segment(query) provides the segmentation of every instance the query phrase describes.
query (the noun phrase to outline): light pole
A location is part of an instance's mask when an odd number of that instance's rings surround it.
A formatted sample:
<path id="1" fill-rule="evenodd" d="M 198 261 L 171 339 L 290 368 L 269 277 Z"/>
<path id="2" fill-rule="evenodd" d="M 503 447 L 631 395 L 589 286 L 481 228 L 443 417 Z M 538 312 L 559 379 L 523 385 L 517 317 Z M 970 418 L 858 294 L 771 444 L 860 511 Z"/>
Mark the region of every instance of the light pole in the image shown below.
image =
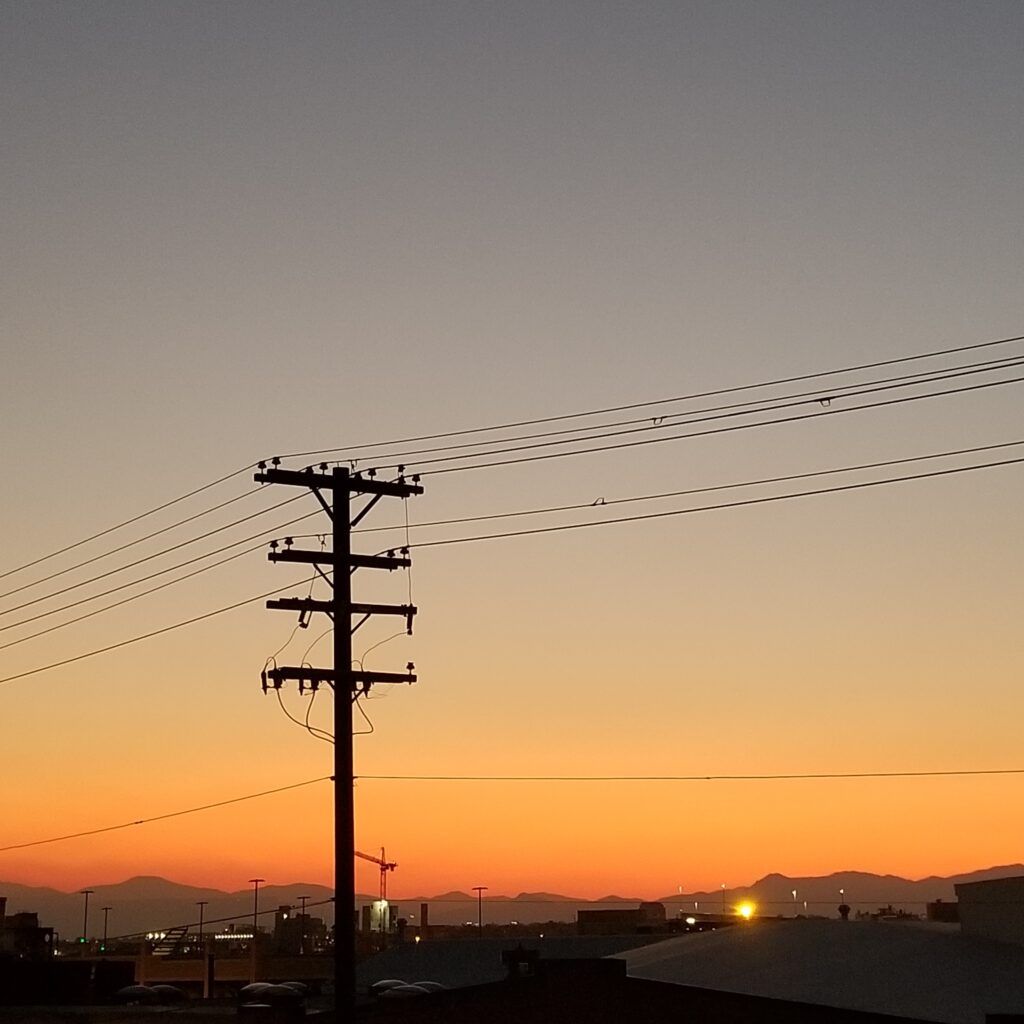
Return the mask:
<path id="1" fill-rule="evenodd" d="M 198 942 L 201 951 L 203 950 L 204 934 L 204 909 L 207 904 L 208 906 L 208 901 L 197 901 L 197 905 L 199 909 Z"/>
<path id="2" fill-rule="evenodd" d="M 478 898 L 478 931 L 480 936 L 482 937 L 482 895 L 483 891 L 487 890 L 488 886 L 476 886 L 472 888 L 477 892 Z"/>
<path id="3" fill-rule="evenodd" d="M 726 915 L 726 884 L 722 883 L 720 887 L 722 896 L 722 917 L 724 918 Z"/>
<path id="4" fill-rule="evenodd" d="M 298 898 L 301 904 L 300 915 L 300 955 L 305 955 L 306 920 L 306 904 L 310 897 L 306 895 L 300 895 Z"/>
<path id="5" fill-rule="evenodd" d="M 104 906 L 102 910 L 104 914 L 103 935 L 102 951 L 105 952 L 108 938 L 108 921 L 109 913 L 112 908 L 109 906 Z"/>
<path id="6" fill-rule="evenodd" d="M 95 891 L 90 889 L 84 889 L 79 892 L 85 897 L 81 948 L 83 958 L 85 955 L 88 942 L 88 916 L 89 896 Z"/>
<path id="7" fill-rule="evenodd" d="M 266 880 L 262 878 L 253 878 L 248 881 L 254 885 L 253 927 L 253 943 L 255 946 L 258 918 L 258 897 L 259 885 Z"/>
<path id="8" fill-rule="evenodd" d="M 792 894 L 794 909 L 794 918 L 798 917 L 797 906 L 797 889 L 793 888 L 795 889 L 791 890 Z"/>

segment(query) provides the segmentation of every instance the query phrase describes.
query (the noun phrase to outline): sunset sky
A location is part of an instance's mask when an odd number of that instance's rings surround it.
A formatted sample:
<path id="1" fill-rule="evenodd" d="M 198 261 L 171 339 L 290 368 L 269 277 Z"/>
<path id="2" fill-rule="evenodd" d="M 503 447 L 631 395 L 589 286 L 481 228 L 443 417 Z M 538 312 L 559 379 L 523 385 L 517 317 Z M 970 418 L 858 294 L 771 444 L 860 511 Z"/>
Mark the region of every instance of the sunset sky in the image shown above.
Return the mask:
<path id="1" fill-rule="evenodd" d="M 252 490 L 250 470 L 142 522 L 24 570 L 26 564 L 271 455 L 364 445 L 391 453 L 400 439 L 653 401 L 966 346 L 1023 334 L 1024 5 L 1009 2 L 539 2 L 6 2 L 0 4 L 2 448 L 0 678 L 4 679 L 245 600 L 306 576 L 255 551 L 190 580 L 36 639 L 18 639 L 159 583 L 167 576 L 22 626 L 13 624 L 238 540 L 328 530 L 324 516 L 275 528 L 318 507 L 312 497 L 60 596 L 53 593 L 299 494 L 274 487 L 76 571 L 70 566 Z M 921 877 L 1022 860 L 1024 775 L 729 781 L 433 781 L 365 776 L 712 776 L 1021 769 L 1024 464 L 638 523 L 414 550 L 415 636 L 393 638 L 366 656 L 366 667 L 391 672 L 415 661 L 419 683 L 375 692 L 363 706 L 375 730 L 356 739 L 357 846 L 398 860 L 394 896 L 469 889 L 639 895 L 743 885 L 772 870 L 795 875 L 854 869 Z M 332 751 L 287 718 L 258 682 L 267 657 L 329 665 L 330 637 L 258 602 L 119 650 L 0 684 L 0 848 L 140 819 L 328 776 Z M 812 406 L 813 419 L 562 459 L 428 476 L 407 509 L 414 543 L 730 501 L 766 492 L 748 489 L 598 510 L 418 529 L 419 523 L 705 487 L 1024 440 L 1024 383 L 845 414 L 846 399 Z M 251 878 L 332 883 L 331 789 L 325 783 L 89 838 L 0 852 L 0 880 L 73 889 L 145 874 L 237 890 Z M 838 378 L 828 387 L 1024 354 L 1019 343 Z M 362 524 L 400 528 L 355 540 L 365 553 L 405 542 L 405 508 L 388 498 Z M 409 575 L 356 574 L 356 596 L 394 604 L 409 600 Z M 395 622 L 371 622 L 354 638 L 357 657 L 395 632 Z M 309 703 L 289 687 L 282 700 L 301 719 Z M 778 399 L 814 382 L 736 396 Z M 310 720 L 329 725 L 329 695 L 320 694 Z M 953 463 L 1024 457 L 1015 447 Z M 357 865 L 359 888 L 375 888 L 374 866 Z"/>

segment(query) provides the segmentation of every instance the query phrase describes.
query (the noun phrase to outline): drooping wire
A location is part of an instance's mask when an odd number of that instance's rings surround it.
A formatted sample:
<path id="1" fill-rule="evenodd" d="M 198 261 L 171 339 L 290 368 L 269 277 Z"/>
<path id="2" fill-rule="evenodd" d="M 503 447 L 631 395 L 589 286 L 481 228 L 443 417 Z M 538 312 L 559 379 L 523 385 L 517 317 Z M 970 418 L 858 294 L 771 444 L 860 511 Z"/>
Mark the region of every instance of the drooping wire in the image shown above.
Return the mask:
<path id="1" fill-rule="evenodd" d="M 319 688 L 313 688 L 310 699 L 306 709 L 304 725 L 309 733 L 317 738 L 323 738 L 326 743 L 335 744 L 335 737 L 330 731 L 311 726 L 310 721 L 313 705 L 319 692 Z"/>
<path id="2" fill-rule="evenodd" d="M 364 694 L 356 694 L 352 702 L 354 706 L 366 722 L 369 728 L 364 730 L 353 730 L 353 736 L 370 735 L 376 731 L 372 721 L 369 717 L 362 705 L 360 698 Z"/>
<path id="3" fill-rule="evenodd" d="M 308 721 L 308 715 L 305 722 L 293 716 L 288 710 L 283 700 L 280 689 L 275 686 L 274 691 L 281 709 L 287 718 L 292 722 L 302 728 L 316 738 L 333 744 L 334 740 L 332 736 L 326 731 L 310 725 Z M 312 691 L 315 695 L 316 690 Z"/>
<path id="4" fill-rule="evenodd" d="M 410 531 L 409 503 L 406 499 L 403 503 L 405 526 L 405 546 L 407 550 L 411 544 Z M 413 593 L 412 570 L 411 559 L 409 564 L 406 568 L 408 588 L 408 605 L 410 608 L 414 607 Z M 407 632 L 411 633 L 411 622 Z"/>

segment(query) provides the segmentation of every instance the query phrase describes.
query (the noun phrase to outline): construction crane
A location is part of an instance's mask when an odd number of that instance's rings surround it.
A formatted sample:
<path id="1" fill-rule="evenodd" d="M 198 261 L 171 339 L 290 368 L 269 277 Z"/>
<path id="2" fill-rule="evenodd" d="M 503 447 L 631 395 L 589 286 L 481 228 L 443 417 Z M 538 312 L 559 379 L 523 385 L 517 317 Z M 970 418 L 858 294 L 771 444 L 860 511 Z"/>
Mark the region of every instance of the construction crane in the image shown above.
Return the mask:
<path id="1" fill-rule="evenodd" d="M 380 857 L 373 856 L 359 851 L 354 851 L 356 857 L 378 865 L 380 870 L 379 895 L 380 902 L 386 902 L 387 882 L 387 871 L 394 871 L 397 866 L 397 862 L 387 862 L 385 854 L 385 849 L 382 847 L 380 851 Z"/>

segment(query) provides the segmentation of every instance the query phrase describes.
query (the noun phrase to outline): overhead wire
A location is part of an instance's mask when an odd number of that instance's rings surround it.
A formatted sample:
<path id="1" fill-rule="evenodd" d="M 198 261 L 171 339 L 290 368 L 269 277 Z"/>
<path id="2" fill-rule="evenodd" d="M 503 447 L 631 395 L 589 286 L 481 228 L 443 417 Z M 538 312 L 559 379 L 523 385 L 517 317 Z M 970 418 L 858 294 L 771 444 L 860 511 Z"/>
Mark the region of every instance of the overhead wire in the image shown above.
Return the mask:
<path id="1" fill-rule="evenodd" d="M 369 454 L 355 461 L 373 463 L 376 468 L 402 464 L 425 465 L 425 460 L 412 460 L 414 456 L 507 445 L 520 441 L 559 438 L 548 443 L 566 445 L 660 428 L 751 415 L 885 391 L 900 389 L 1024 366 L 1024 358 L 1014 356 L 953 367 L 923 371 L 871 381 L 841 385 L 831 389 L 822 388 L 789 394 L 673 412 L 666 411 L 657 415 L 497 438 L 426 448 Z M 470 452 L 461 456 L 466 459 L 483 455 L 487 452 Z M 514 452 L 518 448 L 497 449 Z M 449 461 L 444 458 L 430 461 Z"/>
<path id="2" fill-rule="evenodd" d="M 581 529 L 673 517 L 723 509 L 752 506 L 807 497 L 865 489 L 899 483 L 929 479 L 1024 463 L 1024 457 L 905 475 L 795 492 L 757 497 L 728 502 L 606 519 L 482 535 L 441 539 L 414 543 L 409 547 L 416 549 L 563 532 Z M 1 685 L 117 649 L 212 617 L 307 583 L 315 576 L 304 579 L 256 596 L 136 637 L 0 679 Z"/>
<path id="3" fill-rule="evenodd" d="M 113 825 L 100 827 L 43 839 L 7 845 L 0 848 L 0 853 L 26 849 L 74 839 L 89 837 L 202 812 L 310 786 L 326 781 L 333 781 L 333 776 L 328 775 L 253 793 L 175 811 L 133 820 Z"/>
<path id="4" fill-rule="evenodd" d="M 404 505 L 406 512 L 406 523 L 355 529 L 354 534 L 406 531 L 406 546 L 412 546 L 408 531 L 478 522 L 608 507 L 719 491 L 745 488 L 831 475 L 875 469 L 997 450 L 1024 445 L 1024 439 L 991 444 L 878 461 L 735 482 L 618 498 L 600 498 L 571 504 L 461 517 L 410 524 L 408 518 L 408 502 Z M 296 538 L 307 539 L 320 535 L 310 534 L 295 534 Z"/>
<path id="5" fill-rule="evenodd" d="M 393 439 L 388 441 L 292 453 L 280 456 L 283 460 L 331 455 L 342 452 L 355 452 L 374 447 L 425 442 L 450 438 L 584 418 L 707 398 L 840 375 L 1002 346 L 1024 341 L 1024 334 L 887 359 L 849 365 L 829 370 L 769 379 L 753 383 L 684 394 L 668 398 L 609 406 L 589 410 L 487 425 L 480 427 Z"/>
<path id="6" fill-rule="evenodd" d="M 300 493 L 258 512 L 166 548 L 123 565 L 33 599 L 0 611 L 0 615 L 6 615 L 120 573 L 211 537 L 302 499 L 309 495 Z M 0 596 L 5 597 L 60 576 L 73 570 L 67 569 L 41 580 L 18 588 Z"/>
<path id="7" fill-rule="evenodd" d="M 208 566 L 203 567 L 139 593 L 134 594 L 102 607 L 0 645 L 0 651 L 51 633 L 112 610 L 180 583 L 251 553 L 264 546 L 260 544 L 228 556 Z"/>
<path id="8" fill-rule="evenodd" d="M 988 349 L 1024 341 L 1021 335 L 918 353 L 907 356 L 854 364 L 817 372 L 774 378 L 746 384 L 689 393 L 666 398 L 609 406 L 582 411 L 494 424 L 473 428 L 427 434 L 351 446 L 290 453 L 278 458 L 289 459 L 358 451 L 389 445 L 399 445 L 451 438 L 585 418 L 708 398 L 812 380 L 820 380 L 847 374 Z M 1 579 L 35 566 L 134 524 L 209 490 L 257 467 L 260 463 L 249 463 L 174 498 L 22 564 L 0 572 Z M 192 521 L 195 517 L 189 517 L 165 529 Z"/>
<path id="9" fill-rule="evenodd" d="M 13 629 L 124 590 L 217 555 L 250 541 L 262 538 L 270 539 L 270 535 L 277 533 L 314 516 L 319 514 L 319 510 L 315 510 L 287 522 L 240 539 L 229 544 L 139 578 L 108 589 L 11 623 L 0 625 L 0 632 Z M 263 542 L 248 549 L 242 553 L 249 553 L 263 547 Z M 224 562 L 219 562 L 200 571 L 214 568 Z M 155 592 L 157 588 L 146 593 Z"/>
<path id="10" fill-rule="evenodd" d="M 252 463 L 217 478 L 188 492 L 115 524 L 91 535 L 0 573 L 1 579 L 37 565 L 122 529 L 224 483 L 254 468 L 256 464 Z"/>
<path id="11" fill-rule="evenodd" d="M 216 609 L 140 635 L 48 664 L 0 678 L 0 685 L 4 685 L 60 667 L 75 663 L 155 637 L 200 622 L 278 594 L 285 590 L 293 589 L 308 582 L 307 578 Z"/>
<path id="12" fill-rule="evenodd" d="M 231 505 L 243 499 L 259 493 L 258 489 L 239 494 L 232 498 L 140 537 L 98 554 L 39 580 L 25 585 L 0 595 L 0 598 L 5 597 L 91 564 L 167 533 L 181 526 L 186 525 Z"/>
<path id="13" fill-rule="evenodd" d="M 494 468 L 633 448 L 698 437 L 717 435 L 763 427 L 774 426 L 894 406 L 939 397 L 947 397 L 1022 382 L 1024 376 L 917 395 L 902 396 L 848 407 L 796 414 L 757 422 L 732 424 L 695 431 L 665 434 L 655 437 L 558 452 L 550 452 L 500 460 L 456 465 L 444 465 L 434 469 L 415 469 L 418 474 L 424 476 L 435 476 L 452 473 Z M 488 454 L 506 454 L 516 450 L 525 451 L 548 446 L 547 442 Z M 461 461 L 463 456 L 454 456 L 449 459 L 438 459 L 443 463 Z M 434 463 L 430 459 L 420 463 L 410 463 L 414 468 Z"/>
<path id="14" fill-rule="evenodd" d="M 414 774 L 361 774 L 355 777 L 360 781 L 461 782 L 529 783 L 536 782 L 747 782 L 934 778 L 1024 775 L 1024 768 L 1005 768 L 1001 769 L 968 769 L 797 773 L 699 774 L 605 775 L 468 775 Z"/>
<path id="15" fill-rule="evenodd" d="M 1024 457 L 961 467 L 951 467 L 940 470 L 795 492 L 739 500 L 681 509 L 677 509 L 599 520 L 483 535 L 416 542 L 411 545 L 411 549 L 417 549 L 508 538 L 552 533 L 632 522 L 665 518 L 731 508 L 751 506 L 806 497 L 863 489 L 911 481 L 940 477 L 974 471 L 1024 463 Z"/>

